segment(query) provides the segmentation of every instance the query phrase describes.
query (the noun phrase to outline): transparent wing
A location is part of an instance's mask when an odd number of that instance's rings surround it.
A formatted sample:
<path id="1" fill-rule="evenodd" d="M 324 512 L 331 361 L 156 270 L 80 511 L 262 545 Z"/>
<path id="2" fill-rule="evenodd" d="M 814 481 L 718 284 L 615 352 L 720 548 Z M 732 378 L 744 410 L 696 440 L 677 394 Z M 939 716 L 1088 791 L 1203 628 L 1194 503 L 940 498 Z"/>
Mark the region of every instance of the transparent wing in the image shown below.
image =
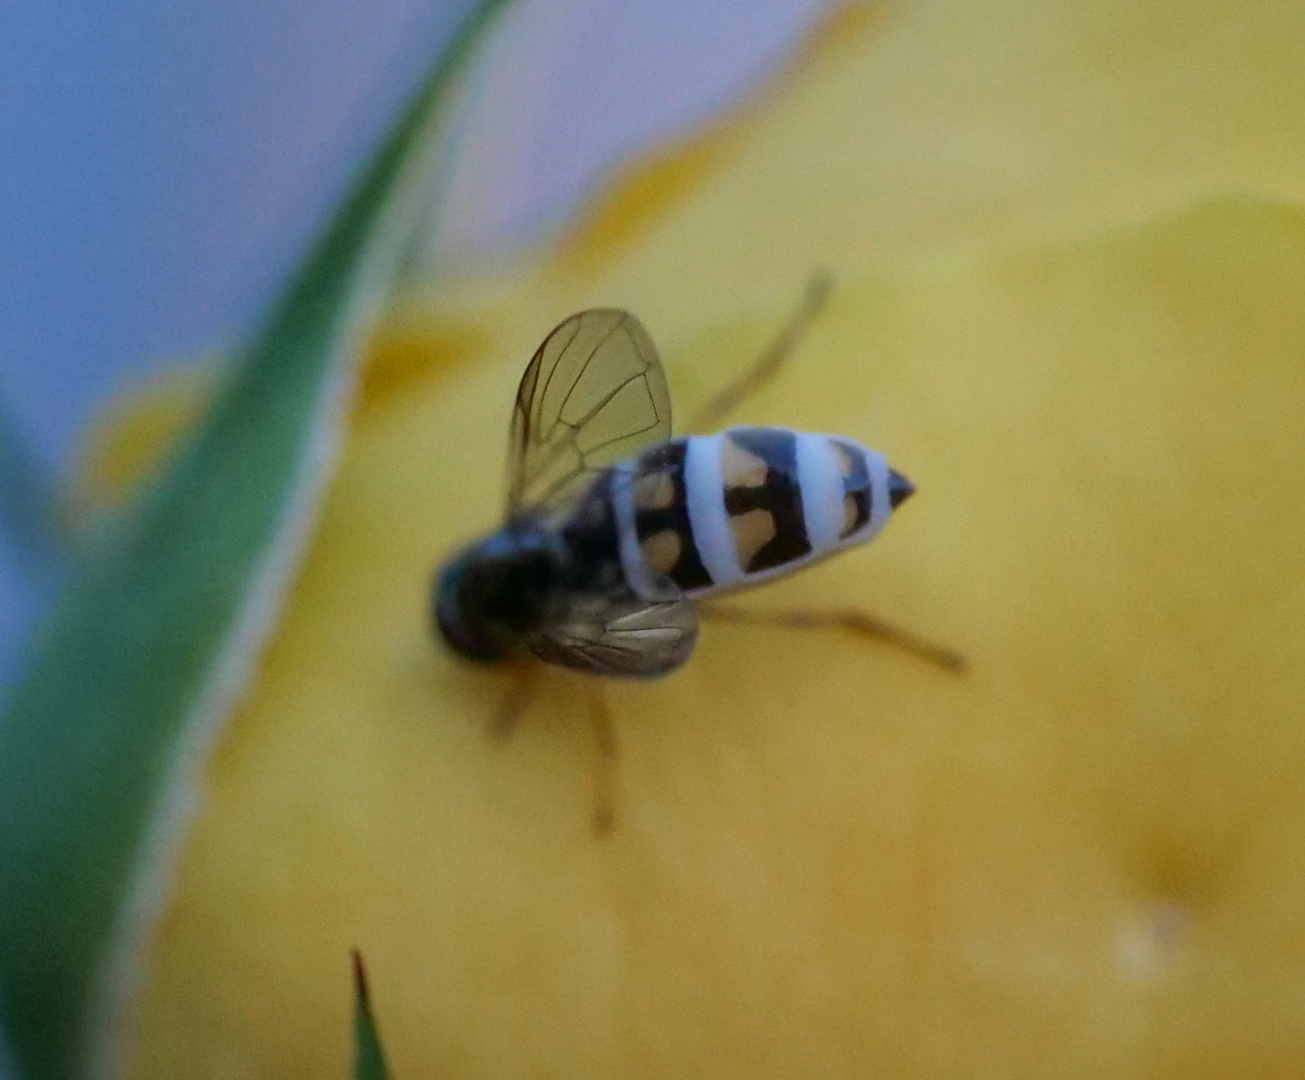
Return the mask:
<path id="1" fill-rule="evenodd" d="M 599 470 L 652 443 L 668 439 L 671 429 L 670 395 L 661 365 L 649 335 L 633 315 L 618 309 L 590 309 L 569 317 L 551 332 L 530 361 L 518 389 L 510 431 L 508 512 L 529 505 L 558 505 L 577 495 Z"/>
<path id="2" fill-rule="evenodd" d="M 533 653 L 545 661 L 602 675 L 629 677 L 651 677 L 669 673 L 687 660 L 696 642 L 698 623 L 696 613 L 690 601 L 682 595 L 660 600 L 645 600 L 629 592 L 616 595 L 581 594 L 574 597 L 564 616 L 550 624 L 531 641 Z"/>

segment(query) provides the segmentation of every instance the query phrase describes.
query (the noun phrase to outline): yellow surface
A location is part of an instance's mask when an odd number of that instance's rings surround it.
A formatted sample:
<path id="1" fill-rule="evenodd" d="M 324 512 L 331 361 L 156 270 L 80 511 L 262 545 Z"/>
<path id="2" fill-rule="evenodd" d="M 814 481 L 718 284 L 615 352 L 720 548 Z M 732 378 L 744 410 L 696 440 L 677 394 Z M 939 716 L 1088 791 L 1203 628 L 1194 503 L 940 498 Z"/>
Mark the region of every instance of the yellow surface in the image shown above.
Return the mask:
<path id="1" fill-rule="evenodd" d="M 587 224 L 538 267 L 399 316 L 379 337 L 374 372 L 314 547 L 256 685 L 210 765 L 207 811 L 195 827 L 153 954 L 134 1032 L 133 1077 L 344 1077 L 348 1058 L 348 948 L 363 949 L 395 1078 L 1298 1077 L 1305 1068 L 1305 203 L 1305 9 L 1296 4 L 990 4 L 893 6 L 728 132 L 730 153 L 615 237 Z M 787 313 L 815 265 L 837 270 L 834 299 L 793 364 L 739 418 L 844 432 L 880 447 L 921 489 L 876 543 L 748 598 L 758 606 L 858 604 L 966 651 L 972 670 L 953 677 L 886 648 L 821 633 L 709 625 L 689 666 L 664 682 L 607 689 L 620 740 L 616 829 L 602 840 L 588 829 L 595 751 L 585 680 L 548 677 L 511 740 L 486 735 L 509 680 L 459 663 L 431 643 L 424 618 L 430 572 L 443 552 L 495 522 L 510 396 L 531 349 L 555 320 L 587 302 L 618 302 L 646 316 L 683 415 L 745 363 Z"/>

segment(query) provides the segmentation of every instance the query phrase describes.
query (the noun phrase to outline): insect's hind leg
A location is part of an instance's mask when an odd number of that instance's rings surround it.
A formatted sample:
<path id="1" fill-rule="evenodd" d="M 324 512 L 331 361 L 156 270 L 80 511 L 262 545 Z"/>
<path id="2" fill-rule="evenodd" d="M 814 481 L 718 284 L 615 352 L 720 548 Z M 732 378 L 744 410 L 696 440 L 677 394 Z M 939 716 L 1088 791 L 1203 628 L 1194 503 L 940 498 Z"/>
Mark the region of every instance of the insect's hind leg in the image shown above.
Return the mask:
<path id="1" fill-rule="evenodd" d="M 832 276 L 822 271 L 813 276 L 797 309 L 754 364 L 722 389 L 699 409 L 685 429 L 686 434 L 706 434 L 718 429 L 725 418 L 776 375 L 795 351 L 824 306 L 832 287 Z"/>
<path id="2" fill-rule="evenodd" d="M 864 638 L 873 638 L 887 643 L 911 655 L 949 671 L 958 673 L 964 671 L 967 665 L 964 656 L 959 652 L 890 623 L 868 612 L 852 608 L 821 610 L 809 609 L 761 610 L 736 607 L 732 605 L 710 604 L 699 607 L 699 617 L 705 620 L 744 625 L 767 625 L 793 629 L 825 628 L 845 631 Z"/>
<path id="3" fill-rule="evenodd" d="M 596 753 L 593 774 L 592 828 L 596 835 L 603 836 L 611 831 L 615 817 L 615 779 L 619 745 L 616 731 L 601 681 L 590 678 L 582 681 L 587 698 L 594 732 Z M 506 741 L 518 727 L 526 708 L 534 695 L 542 669 L 539 664 L 529 661 L 513 664 L 510 670 L 511 683 L 489 725 L 489 734 L 495 741 Z"/>

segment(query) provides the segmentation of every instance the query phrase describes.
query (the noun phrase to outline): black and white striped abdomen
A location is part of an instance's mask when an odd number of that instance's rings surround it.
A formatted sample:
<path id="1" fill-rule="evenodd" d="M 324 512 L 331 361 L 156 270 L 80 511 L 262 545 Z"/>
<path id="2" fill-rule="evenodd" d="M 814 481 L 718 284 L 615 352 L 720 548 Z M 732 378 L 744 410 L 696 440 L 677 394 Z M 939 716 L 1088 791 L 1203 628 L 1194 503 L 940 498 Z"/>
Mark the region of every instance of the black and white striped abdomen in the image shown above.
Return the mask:
<path id="1" fill-rule="evenodd" d="M 890 467 L 882 455 L 847 438 L 801 432 L 785 428 L 739 426 L 714 435 L 677 438 L 652 448 L 614 469 L 611 494 L 620 541 L 621 562 L 628 581 L 637 592 L 652 594 L 655 575 L 667 575 L 691 597 L 754 584 L 796 569 L 840 549 L 872 539 L 914 488 Z"/>

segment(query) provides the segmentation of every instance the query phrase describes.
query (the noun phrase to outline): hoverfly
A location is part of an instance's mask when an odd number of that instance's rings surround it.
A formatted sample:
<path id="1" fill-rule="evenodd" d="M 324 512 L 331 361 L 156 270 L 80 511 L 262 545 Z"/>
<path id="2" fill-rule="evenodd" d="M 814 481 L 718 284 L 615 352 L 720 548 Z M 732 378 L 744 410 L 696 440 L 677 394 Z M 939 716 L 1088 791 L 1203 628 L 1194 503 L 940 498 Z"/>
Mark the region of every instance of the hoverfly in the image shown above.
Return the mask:
<path id="1" fill-rule="evenodd" d="M 696 602 L 775 578 L 876 536 L 915 487 L 880 454 L 844 436 L 816 434 L 780 427 L 734 426 L 713 434 L 672 435 L 670 393 L 649 333 L 632 314 L 618 309 L 589 309 L 566 318 L 545 339 L 523 372 L 510 427 L 507 506 L 502 526 L 457 553 L 439 569 L 432 598 L 432 619 L 448 646 L 465 657 L 486 663 L 527 657 L 602 676 L 656 677 L 680 667 L 693 652 L 700 620 Z M 778 369 L 823 303 L 829 282 L 816 280 L 800 310 L 754 368 L 707 404 L 696 430 L 721 417 Z M 947 668 L 960 667 L 959 656 L 860 612 L 775 612 L 768 620 L 789 625 L 833 625 L 886 638 Z M 713 608 L 711 614 L 729 621 L 763 621 L 768 616 Z"/>

